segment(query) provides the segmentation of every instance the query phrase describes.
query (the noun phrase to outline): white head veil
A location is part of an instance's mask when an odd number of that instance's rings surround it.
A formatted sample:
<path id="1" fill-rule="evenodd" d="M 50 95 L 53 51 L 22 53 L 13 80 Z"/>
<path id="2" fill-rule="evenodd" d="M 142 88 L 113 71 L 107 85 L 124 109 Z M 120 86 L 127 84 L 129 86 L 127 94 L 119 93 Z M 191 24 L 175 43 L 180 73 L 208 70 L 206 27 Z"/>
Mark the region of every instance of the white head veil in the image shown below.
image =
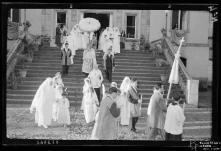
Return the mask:
<path id="1" fill-rule="evenodd" d="M 35 95 L 30 108 L 30 109 L 32 113 L 33 108 L 37 108 L 41 102 L 42 100 L 43 95 L 45 95 L 44 92 L 45 94 L 45 90 L 49 89 L 47 88 L 52 88 L 53 83 L 53 79 L 49 77 L 47 78 L 46 79 L 46 80 L 42 82 L 42 83 L 39 87 Z"/>
<path id="2" fill-rule="evenodd" d="M 90 79 L 89 78 L 85 78 L 84 80 L 83 93 L 85 93 L 91 86 Z"/>
<path id="3" fill-rule="evenodd" d="M 123 80 L 121 86 L 120 87 L 121 93 L 128 92 L 128 91 L 130 87 L 131 81 L 129 77 L 127 75 Z"/>

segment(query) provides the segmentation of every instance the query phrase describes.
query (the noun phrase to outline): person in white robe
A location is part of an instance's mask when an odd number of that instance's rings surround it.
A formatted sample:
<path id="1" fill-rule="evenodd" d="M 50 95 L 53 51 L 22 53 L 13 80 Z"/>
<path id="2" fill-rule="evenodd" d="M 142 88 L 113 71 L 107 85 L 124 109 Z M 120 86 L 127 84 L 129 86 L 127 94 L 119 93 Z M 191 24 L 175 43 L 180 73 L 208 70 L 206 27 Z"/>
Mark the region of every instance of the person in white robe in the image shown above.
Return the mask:
<path id="1" fill-rule="evenodd" d="M 92 86 L 89 78 L 87 78 L 83 81 L 85 81 L 85 84 L 83 88 L 83 94 L 82 105 L 81 109 L 83 109 L 86 122 L 87 123 L 93 122 L 95 119 L 96 114 L 97 112 L 99 103 L 98 100 L 97 96 Z"/>
<path id="2" fill-rule="evenodd" d="M 83 55 L 83 60 L 82 69 L 82 73 L 85 74 L 86 78 L 87 77 L 97 63 L 96 58 L 96 54 L 94 49 L 92 47 L 91 49 L 92 43 L 88 43 L 87 47 L 88 48 L 84 50 Z"/>
<path id="3" fill-rule="evenodd" d="M 95 117 L 95 123 L 92 131 L 91 138 L 90 139 L 94 140 L 98 140 L 98 138 L 95 134 L 96 130 L 97 132 L 97 128 L 98 124 L 97 126 L 99 113 L 100 111 L 99 110 L 99 106 L 96 114 Z M 106 93 L 104 84 L 102 84 L 102 100 L 106 97 Z"/>
<path id="4" fill-rule="evenodd" d="M 48 77 L 39 87 L 35 95 L 30 108 L 30 110 L 31 114 L 34 110 L 35 108 L 35 123 L 39 124 L 37 125 L 39 126 L 43 126 L 44 128 L 48 128 L 52 121 L 52 106 L 56 99 L 55 96 L 55 82 L 54 78 Z"/>
<path id="5" fill-rule="evenodd" d="M 71 122 L 70 121 L 70 114 L 69 110 L 70 104 L 68 99 L 64 94 L 63 92 L 62 97 L 63 98 L 59 98 L 58 101 L 58 108 L 57 117 L 57 121 L 59 124 L 63 124 L 65 128 L 68 124 L 69 126 Z"/>
<path id="6" fill-rule="evenodd" d="M 74 39 L 75 41 L 74 42 L 74 46 L 76 47 L 76 51 L 78 49 L 82 49 L 82 35 L 83 33 L 80 29 L 78 24 L 77 23 L 74 27 L 74 31 L 75 35 Z"/>
<path id="7" fill-rule="evenodd" d="M 81 32 L 82 43 L 81 48 L 82 49 L 87 49 L 87 46 L 90 41 L 90 34 L 87 32 Z"/>
<path id="8" fill-rule="evenodd" d="M 114 33 L 113 31 L 114 35 L 113 44 L 113 48 L 114 54 L 116 54 L 120 53 L 120 32 L 118 28 L 116 27 L 113 28 Z"/>
<path id="9" fill-rule="evenodd" d="M 98 67 L 98 66 L 99 65 L 95 64 L 93 69 L 89 74 L 88 76 L 91 80 L 92 86 L 94 89 L 98 98 L 99 103 L 100 105 L 101 98 L 100 91 L 101 93 L 101 88 L 103 80 L 103 76 L 102 73 Z"/>
<path id="10" fill-rule="evenodd" d="M 98 45 L 98 50 L 103 50 L 104 34 L 106 33 L 104 31 L 106 30 L 103 28 L 100 33 L 99 38 L 98 42 L 99 40 Z"/>
<path id="11" fill-rule="evenodd" d="M 163 97 L 162 92 L 162 88 L 160 83 L 158 83 L 158 84 L 154 86 L 154 89 L 153 94 L 150 99 L 150 102 L 148 106 L 147 113 L 148 117 L 147 118 L 147 129 L 148 137 L 147 135 L 148 140 L 156 140 L 157 136 L 160 136 L 163 141 L 165 138 L 164 129 L 165 119 L 167 108 L 165 99 Z"/>
<path id="12" fill-rule="evenodd" d="M 184 104 L 182 103 L 179 95 L 175 93 L 173 97 L 173 102 L 169 103 L 169 105 L 167 109 L 166 117 L 165 122 L 164 129 L 166 133 L 166 141 L 182 141 L 183 126 L 184 124 L 185 118 L 183 106 L 180 105 Z"/>
<path id="13" fill-rule="evenodd" d="M 121 122 L 120 120 L 121 125 L 129 125 L 130 119 L 130 103 L 128 99 L 128 92 L 130 88 L 130 84 L 131 82 L 129 77 L 127 75 L 123 80 L 121 85 L 120 88 L 121 92 L 119 100 L 121 104 L 122 108 L 121 106 L 121 115 L 120 113 Z"/>
<path id="14" fill-rule="evenodd" d="M 53 104 L 52 117 L 54 121 L 57 121 L 58 108 L 59 102 L 58 102 L 61 98 L 62 100 L 63 86 L 61 85 L 56 85 L 55 88 L 55 94 L 56 100 Z"/>

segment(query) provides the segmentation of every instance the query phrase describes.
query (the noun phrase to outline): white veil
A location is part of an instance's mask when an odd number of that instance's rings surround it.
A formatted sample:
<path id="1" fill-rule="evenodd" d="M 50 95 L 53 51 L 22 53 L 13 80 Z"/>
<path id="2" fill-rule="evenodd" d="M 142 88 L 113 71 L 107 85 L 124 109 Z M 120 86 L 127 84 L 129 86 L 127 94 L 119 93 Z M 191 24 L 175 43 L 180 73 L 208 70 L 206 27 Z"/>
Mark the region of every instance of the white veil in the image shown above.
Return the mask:
<path id="1" fill-rule="evenodd" d="M 89 78 L 85 78 L 84 80 L 83 93 L 83 94 L 90 88 L 91 84 L 90 83 L 90 79 Z"/>
<path id="2" fill-rule="evenodd" d="M 48 77 L 47 79 L 46 77 L 46 81 L 45 79 L 39 87 L 35 95 L 31 105 L 30 109 L 31 113 L 35 107 L 36 109 L 40 104 L 42 100 L 43 99 L 41 99 L 45 89 L 47 89 L 53 82 L 52 83 L 52 78 Z"/>
<path id="3" fill-rule="evenodd" d="M 127 75 L 123 80 L 120 87 L 121 93 L 122 94 L 126 92 L 127 93 L 130 87 L 131 81 L 129 77 Z"/>

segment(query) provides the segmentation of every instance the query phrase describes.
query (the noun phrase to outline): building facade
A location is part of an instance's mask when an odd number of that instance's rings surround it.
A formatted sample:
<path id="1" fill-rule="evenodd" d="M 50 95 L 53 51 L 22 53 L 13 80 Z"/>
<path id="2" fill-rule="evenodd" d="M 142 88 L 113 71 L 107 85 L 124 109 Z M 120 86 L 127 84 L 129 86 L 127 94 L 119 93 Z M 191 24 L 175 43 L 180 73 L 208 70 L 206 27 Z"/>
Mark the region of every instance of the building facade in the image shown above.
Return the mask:
<path id="1" fill-rule="evenodd" d="M 186 45 L 181 48 L 181 57 L 185 59 L 185 63 L 187 70 L 192 77 L 197 79 L 204 78 L 208 79 L 209 82 L 212 82 L 212 56 L 210 43 L 212 35 L 212 25 L 211 16 L 208 11 L 191 11 L 171 10 L 167 11 L 163 10 L 128 10 L 98 9 L 19 9 L 19 21 L 29 20 L 32 25 L 29 29 L 31 33 L 41 35 L 48 35 L 51 39 L 51 46 L 54 46 L 56 26 L 61 23 L 66 25 L 68 32 L 70 32 L 73 26 L 78 23 L 83 17 L 93 17 L 99 20 L 101 24 L 101 28 L 110 27 L 118 27 L 121 31 L 125 31 L 126 37 L 125 49 L 131 49 L 131 43 L 137 43 L 137 47 L 142 34 L 146 40 L 150 42 L 162 38 L 161 28 L 165 28 L 169 37 L 173 36 L 171 32 L 175 29 L 182 30 Z M 13 10 L 11 14 L 13 17 Z M 139 47 L 135 48 L 139 50 Z"/>

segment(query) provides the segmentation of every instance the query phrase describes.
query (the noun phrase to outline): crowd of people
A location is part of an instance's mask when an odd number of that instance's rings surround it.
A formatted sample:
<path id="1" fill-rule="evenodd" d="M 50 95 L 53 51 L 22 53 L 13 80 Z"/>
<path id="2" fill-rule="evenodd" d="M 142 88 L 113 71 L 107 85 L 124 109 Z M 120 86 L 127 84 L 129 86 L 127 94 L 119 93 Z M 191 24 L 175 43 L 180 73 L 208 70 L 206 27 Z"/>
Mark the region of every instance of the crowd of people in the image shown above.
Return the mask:
<path id="1" fill-rule="evenodd" d="M 91 139 L 106 140 L 112 140 L 117 139 L 119 125 L 125 126 L 129 126 L 132 132 L 137 132 L 136 125 L 141 114 L 141 106 L 143 98 L 139 91 L 139 81 L 133 77 L 125 76 L 119 88 L 118 87 L 116 82 L 112 82 L 112 73 L 115 69 L 115 65 L 114 54 L 120 53 L 120 49 L 118 45 L 114 44 L 118 40 L 115 36 L 119 36 L 119 32 L 118 28 L 106 28 L 99 37 L 105 37 L 99 39 L 99 46 L 104 52 L 103 61 L 104 59 L 104 69 L 106 73 L 106 76 L 110 83 L 109 89 L 107 91 L 103 83 L 104 78 L 96 60 L 96 48 L 93 40 L 95 35 L 88 34 L 85 39 L 79 38 L 80 31 L 78 26 L 74 26 L 72 30 L 63 43 L 64 47 L 62 47 L 62 42 L 55 41 L 56 43 L 61 50 L 62 70 L 62 75 L 58 72 L 53 78 L 48 77 L 39 87 L 32 102 L 30 109 L 31 113 L 35 108 L 35 121 L 38 125 L 46 128 L 50 125 L 52 120 L 57 121 L 57 122 L 66 126 L 71 124 L 69 110 L 70 104 L 65 92 L 64 86 L 61 76 L 68 74 L 69 65 L 73 64 L 73 57 L 75 54 L 75 50 L 80 49 L 78 48 L 84 49 L 83 56 L 82 72 L 85 76 L 84 80 L 82 104 L 80 109 L 83 111 L 86 123 L 94 123 L 94 127 L 91 135 Z M 148 140 L 155 140 L 159 137 L 163 140 L 182 140 L 183 126 L 185 118 L 180 96 L 175 94 L 171 103 L 169 100 L 163 98 L 163 92 L 161 84 L 155 84 L 153 91 L 153 95 L 151 96 L 147 111 L 147 124 L 146 129 Z M 82 39 L 83 45 L 79 42 L 76 47 L 74 39 L 77 38 Z M 61 29 L 56 29 L 61 33 L 65 31 Z"/>

